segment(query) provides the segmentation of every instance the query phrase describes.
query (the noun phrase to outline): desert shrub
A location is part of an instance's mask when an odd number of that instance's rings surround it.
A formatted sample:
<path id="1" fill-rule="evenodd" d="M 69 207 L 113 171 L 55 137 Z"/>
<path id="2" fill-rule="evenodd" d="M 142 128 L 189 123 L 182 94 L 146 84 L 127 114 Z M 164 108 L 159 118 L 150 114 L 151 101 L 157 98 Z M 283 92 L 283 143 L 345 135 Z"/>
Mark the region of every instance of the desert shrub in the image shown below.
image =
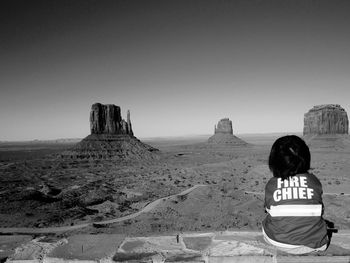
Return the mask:
<path id="1" fill-rule="evenodd" d="M 184 201 L 187 199 L 187 195 L 178 195 L 177 197 L 179 201 L 183 202 Z"/>

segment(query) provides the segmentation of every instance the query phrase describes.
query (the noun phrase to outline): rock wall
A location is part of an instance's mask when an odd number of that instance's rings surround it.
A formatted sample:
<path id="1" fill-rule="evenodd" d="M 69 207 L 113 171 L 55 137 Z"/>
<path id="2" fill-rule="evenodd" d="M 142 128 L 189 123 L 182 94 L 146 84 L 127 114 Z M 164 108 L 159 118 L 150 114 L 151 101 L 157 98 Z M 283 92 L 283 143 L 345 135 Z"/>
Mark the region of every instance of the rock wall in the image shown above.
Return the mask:
<path id="1" fill-rule="evenodd" d="M 340 105 L 336 104 L 327 104 L 325 105 L 321 105 L 315 106 L 304 115 L 304 127 L 303 134 L 307 135 L 336 134 L 348 134 L 348 128 L 349 124 L 348 117 L 346 112 Z"/>
<path id="2" fill-rule="evenodd" d="M 121 111 L 120 107 L 115 105 L 111 104 L 104 105 L 100 103 L 96 103 L 92 105 L 90 115 L 90 128 L 91 134 L 126 134 L 133 135 L 130 117 L 130 111 L 128 111 L 127 116 L 127 121 L 123 120 L 121 116 Z"/>
<path id="3" fill-rule="evenodd" d="M 233 134 L 232 121 L 227 118 L 222 118 L 215 127 L 214 133 L 217 134 Z"/>

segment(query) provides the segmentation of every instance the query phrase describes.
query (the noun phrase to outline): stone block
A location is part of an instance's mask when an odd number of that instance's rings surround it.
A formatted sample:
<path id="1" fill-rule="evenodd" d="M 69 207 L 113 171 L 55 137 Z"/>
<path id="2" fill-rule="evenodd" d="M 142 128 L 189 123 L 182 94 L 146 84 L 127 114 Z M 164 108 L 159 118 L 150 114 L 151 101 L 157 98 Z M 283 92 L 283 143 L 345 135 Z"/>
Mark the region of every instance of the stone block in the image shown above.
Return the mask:
<path id="1" fill-rule="evenodd" d="M 113 261 L 117 262 L 132 263 L 149 263 L 147 262 L 153 263 L 153 259 L 157 258 L 157 253 L 155 252 L 117 252 L 113 257 Z"/>
<path id="2" fill-rule="evenodd" d="M 54 249 L 48 254 L 46 258 L 46 262 L 54 262 L 58 259 L 65 260 L 73 260 L 93 261 L 100 260 L 104 258 L 112 258 L 120 244 L 121 244 L 126 236 L 114 234 L 99 234 L 97 235 L 78 235 L 69 237 L 67 243 Z"/>
<path id="3" fill-rule="evenodd" d="M 181 243 L 177 243 L 176 236 L 155 236 L 151 237 L 144 237 L 126 238 L 124 242 L 117 251 L 120 252 L 133 252 L 137 253 L 146 251 L 149 252 L 160 252 L 165 251 L 173 253 L 182 253 L 183 248 Z"/>
<path id="4" fill-rule="evenodd" d="M 256 256 L 265 254 L 265 250 L 263 248 L 252 245 L 247 243 L 234 240 L 230 240 L 232 241 L 213 241 L 213 243 L 209 250 L 209 256 L 214 257 L 236 256 L 249 255 L 254 255 Z"/>
<path id="5" fill-rule="evenodd" d="M 232 262 L 239 263 L 275 263 L 274 258 L 270 256 L 224 256 L 222 257 L 209 257 L 208 263 L 234 263 Z"/>
<path id="6" fill-rule="evenodd" d="M 282 263 L 315 263 L 313 262 L 322 263 L 341 263 L 350 262 L 350 257 L 336 256 L 277 256 L 275 262 Z"/>
<path id="7" fill-rule="evenodd" d="M 7 258 L 15 253 L 15 249 L 28 242 L 32 240 L 32 236 L 26 235 L 0 235 L 0 260 L 1 262 Z"/>
<path id="8" fill-rule="evenodd" d="M 196 237 L 183 237 L 183 241 L 187 249 L 195 250 L 198 251 L 202 251 L 206 249 L 211 245 L 212 241 L 212 237 L 208 236 L 200 236 Z"/>
<path id="9" fill-rule="evenodd" d="M 185 253 L 183 254 L 177 254 L 167 257 L 164 262 L 166 263 L 177 262 L 175 263 L 183 262 L 187 262 L 185 263 L 192 262 L 196 262 L 196 263 L 200 262 L 204 262 L 204 261 L 201 254 Z"/>

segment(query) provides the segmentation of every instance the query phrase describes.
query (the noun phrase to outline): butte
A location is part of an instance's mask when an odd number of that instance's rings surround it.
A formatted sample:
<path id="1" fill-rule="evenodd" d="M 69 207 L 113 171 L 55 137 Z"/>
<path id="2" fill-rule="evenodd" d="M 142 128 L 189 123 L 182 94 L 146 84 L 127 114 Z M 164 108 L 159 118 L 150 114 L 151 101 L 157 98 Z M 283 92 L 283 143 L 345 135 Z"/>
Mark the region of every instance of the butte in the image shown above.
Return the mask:
<path id="1" fill-rule="evenodd" d="M 247 145 L 247 143 L 241 139 L 233 135 L 232 121 L 227 118 L 222 118 L 214 128 L 214 135 L 212 136 L 208 139 L 208 143 L 212 145 L 219 145 L 224 146 L 222 145 L 231 146 L 243 146 Z"/>
<path id="2" fill-rule="evenodd" d="M 127 112 L 127 120 L 122 119 L 121 114 L 121 107 L 111 104 L 104 105 L 100 103 L 96 103 L 92 105 L 90 115 L 90 128 L 91 134 L 86 137 L 71 149 L 63 154 L 66 157 L 82 159 L 104 159 L 127 160 L 147 160 L 158 159 L 158 155 L 155 153 L 159 150 L 143 143 L 135 137 L 132 128 L 130 117 L 130 111 Z"/>
<path id="3" fill-rule="evenodd" d="M 318 148 L 344 148 L 350 147 L 350 139 L 348 134 L 349 124 L 348 117 L 346 111 L 340 105 L 336 104 L 325 104 L 315 106 L 306 113 L 304 115 L 304 124 L 303 135 L 305 140 L 311 147 Z"/>

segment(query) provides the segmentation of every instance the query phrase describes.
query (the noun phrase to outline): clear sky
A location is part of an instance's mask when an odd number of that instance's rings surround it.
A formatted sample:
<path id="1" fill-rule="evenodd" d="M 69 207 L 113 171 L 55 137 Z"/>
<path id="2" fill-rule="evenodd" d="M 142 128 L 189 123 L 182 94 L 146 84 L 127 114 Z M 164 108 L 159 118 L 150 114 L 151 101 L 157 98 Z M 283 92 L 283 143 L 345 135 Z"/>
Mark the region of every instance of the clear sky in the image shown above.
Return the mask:
<path id="1" fill-rule="evenodd" d="M 93 103 L 115 104 L 121 107 L 124 119 L 129 108 L 134 131 L 136 137 L 173 136 L 213 133 L 214 126 L 221 118 L 228 117 L 233 121 L 234 133 L 300 132 L 303 128 L 303 115 L 316 104 L 337 103 L 350 113 L 350 1 L 330 0 L 326 1 L 306 0 L 290 1 L 236 0 L 158 0 L 123 1 L 61 0 L 24 1 L 13 0 L 0 2 L 0 140 L 21 140 L 84 137 L 89 134 L 89 118 L 90 108 Z"/>

